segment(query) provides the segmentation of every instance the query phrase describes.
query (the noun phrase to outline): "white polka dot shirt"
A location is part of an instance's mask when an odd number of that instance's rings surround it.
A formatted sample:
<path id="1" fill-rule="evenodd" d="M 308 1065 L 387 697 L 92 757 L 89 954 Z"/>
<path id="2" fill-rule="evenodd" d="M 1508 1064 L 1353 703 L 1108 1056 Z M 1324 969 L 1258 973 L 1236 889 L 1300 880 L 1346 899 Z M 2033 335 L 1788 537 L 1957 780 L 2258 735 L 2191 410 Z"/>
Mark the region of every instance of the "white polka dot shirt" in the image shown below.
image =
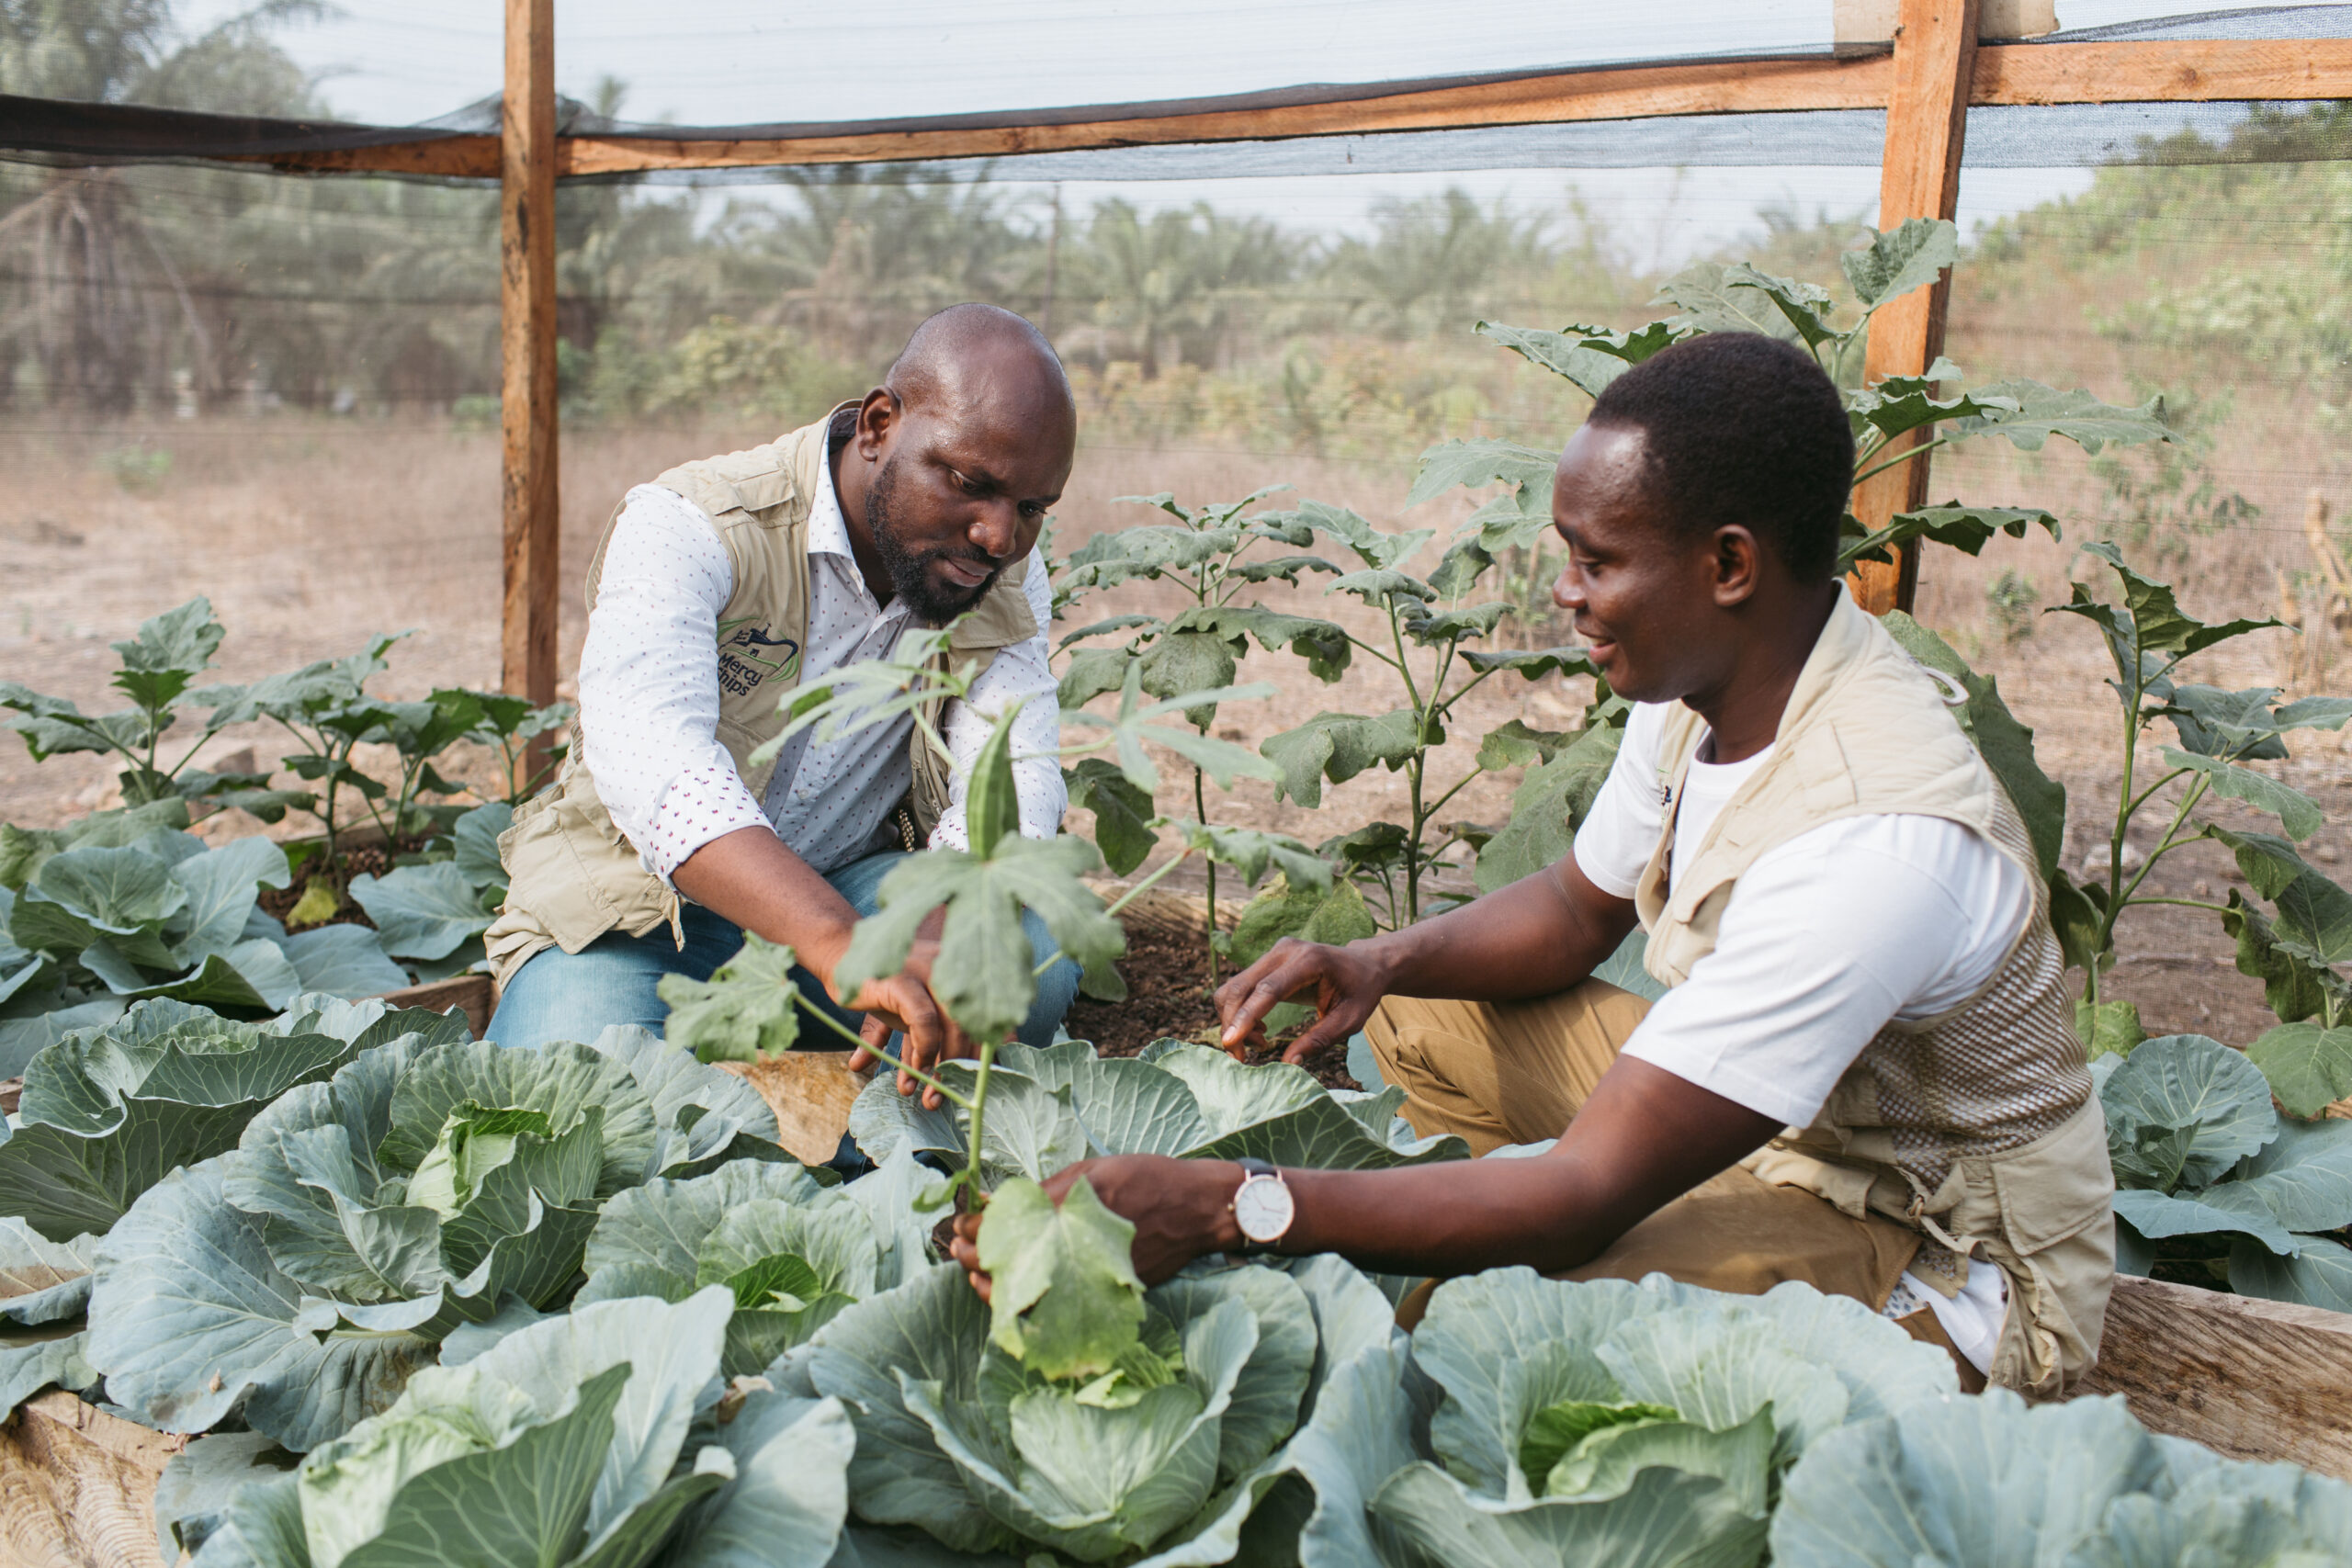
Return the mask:
<path id="1" fill-rule="evenodd" d="M 819 742 L 807 731 L 786 747 L 763 801 L 755 801 L 715 734 L 718 714 L 717 623 L 733 588 L 729 558 L 710 521 L 691 501 L 656 485 L 631 489 L 609 541 L 582 654 L 578 687 L 583 757 L 605 807 L 647 868 L 665 880 L 705 842 L 748 826 L 767 825 L 813 869 L 827 874 L 864 855 L 900 846 L 890 816 L 910 787 L 910 716 Z M 943 731 L 956 763 L 951 806 L 929 839 L 933 847 L 967 848 L 963 805 L 969 770 L 1005 703 L 1025 701 L 1013 738 L 1022 831 L 1038 839 L 1056 833 L 1068 799 L 1057 760 L 1058 719 L 1046 637 L 1051 597 L 1043 559 L 1033 552 L 1025 589 L 1040 631 L 1031 641 L 1002 649 L 974 688 L 971 703 L 949 703 Z M 808 524 L 809 601 L 803 681 L 891 651 L 912 620 L 903 601 L 878 606 L 858 571 L 828 467 Z"/>

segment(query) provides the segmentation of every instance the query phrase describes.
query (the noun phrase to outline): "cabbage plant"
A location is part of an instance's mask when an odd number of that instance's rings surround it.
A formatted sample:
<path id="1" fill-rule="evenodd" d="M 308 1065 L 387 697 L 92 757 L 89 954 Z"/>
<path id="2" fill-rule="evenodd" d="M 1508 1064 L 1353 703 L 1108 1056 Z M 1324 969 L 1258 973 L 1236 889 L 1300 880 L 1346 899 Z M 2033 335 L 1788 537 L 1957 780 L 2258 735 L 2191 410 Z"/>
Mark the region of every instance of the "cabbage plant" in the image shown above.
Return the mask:
<path id="1" fill-rule="evenodd" d="M 2342 1562 L 2352 1535 L 2352 1486 L 2288 1465 L 2229 1461 L 2190 1442 L 2148 1435 L 2117 1398 L 2089 1398 L 2030 1408 L 2013 1393 L 1996 1389 L 1980 1397 L 1917 1404 L 1883 1418 L 1834 1431 L 1811 1447 L 1787 1477 L 1770 1534 L 1774 1560 L 1815 1568 L 1910 1568 L 1928 1562 L 1952 1568 L 2000 1568 L 2028 1562 L 2063 1568 L 2313 1568 Z"/>
<path id="2" fill-rule="evenodd" d="M 2206 1237 L 2205 1252 L 2225 1253 L 2228 1281 L 2237 1292 L 2352 1312 L 2352 1249 L 2325 1235 L 2352 1224 L 2352 1122 L 2280 1120 L 2264 1074 L 2245 1055 L 2200 1035 L 2177 1035 L 2143 1042 L 2125 1055 L 2104 1054 L 2092 1064 L 2106 1119 L 2117 1190 L 2119 1269 L 2146 1275 L 2155 1264 L 2159 1242 L 2175 1253 L 2195 1249 L 2190 1238 Z"/>
<path id="3" fill-rule="evenodd" d="M 997 1050 L 980 1149 L 984 1187 L 1016 1175 L 1038 1181 L 1081 1159 L 1109 1154 L 1147 1153 L 1216 1159 L 1252 1156 L 1292 1168 L 1366 1168 L 1468 1157 L 1468 1146 L 1455 1136 L 1418 1139 L 1397 1115 L 1405 1091 L 1393 1086 L 1374 1094 L 1328 1090 L 1302 1067 L 1278 1063 L 1249 1066 L 1211 1047 L 1167 1039 L 1132 1058 L 1102 1058 L 1087 1042 L 1065 1042 L 1042 1050 L 1010 1043 Z M 910 1148 L 957 1162 L 968 1158 L 969 1117 L 953 1102 L 932 1111 L 877 1078 L 853 1105 L 849 1131 L 868 1157 L 880 1160 Z M 944 1080 L 962 1086 L 972 1077 L 969 1064 L 948 1063 L 941 1070 Z"/>
<path id="4" fill-rule="evenodd" d="M 653 1179 L 607 1201 L 586 1244 L 583 1266 L 588 1275 L 575 1303 L 650 1295 L 675 1303 L 716 1283 L 731 1291 L 737 1308 L 728 1325 L 724 1370 L 729 1375 L 756 1375 L 852 1303 L 899 1283 L 904 1274 L 927 1266 L 929 1222 L 918 1218 L 912 1202 L 936 1179 L 903 1150 L 881 1169 L 847 1187 L 825 1186 L 800 1166 L 736 1159 L 699 1177 Z"/>
<path id="5" fill-rule="evenodd" d="M 953 1265 L 941 1265 L 842 1314 L 779 1369 L 790 1390 L 841 1398 L 859 1432 L 851 1469 L 852 1542 L 872 1561 L 937 1562 L 1028 1557 L 1154 1565 L 1230 1562 L 1249 1538 L 1273 1561 L 1308 1537 L 1332 1542 L 1333 1562 L 1364 1562 L 1370 1535 L 1346 1453 L 1365 1440 L 1365 1405 L 1395 1399 L 1405 1359 L 1388 1297 L 1340 1259 L 1302 1260 L 1288 1271 L 1259 1265 L 1196 1271 L 1145 1292 L 1126 1258 L 1133 1228 L 1101 1208 L 1081 1181 L 1057 1210 L 1025 1182 L 999 1190 L 983 1228 L 983 1247 L 1000 1264 L 996 1305 L 981 1303 Z"/>
<path id="6" fill-rule="evenodd" d="M 594 1043 L 518 1053 L 481 1041 L 429 1045 L 412 1036 L 362 1052 L 326 1081 L 299 1084 L 251 1120 L 235 1150 L 174 1173 L 141 1197 L 98 1247 L 87 1353 L 116 1403 L 164 1431 L 201 1432 L 238 1409 L 249 1425 L 293 1450 L 308 1450 L 387 1406 L 454 1327 L 490 1319 L 511 1299 L 544 1310 L 570 1299 L 601 1201 L 657 1176 L 691 1174 L 726 1158 L 782 1156 L 773 1113 L 749 1087 L 634 1028 L 613 1028 Z"/>
<path id="7" fill-rule="evenodd" d="M 48 1383 L 79 1391 L 96 1384 L 83 1328 L 98 1242 L 138 1197 L 174 1169 L 233 1148 L 247 1123 L 286 1087 L 327 1077 L 360 1051 L 399 1037 L 439 1042 L 466 1037 L 462 1019 L 308 996 L 266 1024 L 238 1022 L 176 1000 L 142 1001 L 106 1028 L 74 1032 L 37 1055 L 28 1068 L 15 1127 L 0 1127 L 0 1319 L 26 1332 L 0 1349 L 0 1409 L 10 1409 Z"/>
<path id="8" fill-rule="evenodd" d="M 725 1289 L 707 1289 L 675 1303 L 633 1297 L 584 1306 L 503 1336 L 461 1364 L 422 1369 L 392 1405 L 309 1453 L 292 1472 L 205 1472 L 204 1440 L 173 1464 L 199 1472 L 179 1485 L 169 1470 L 158 1495 L 171 1497 L 171 1546 L 194 1547 L 202 1568 L 373 1568 L 458 1562 L 639 1568 L 659 1558 L 673 1568 L 821 1568 L 832 1555 L 847 1506 L 843 1480 L 854 1436 L 839 1404 L 786 1396 L 755 1381 L 723 1389 L 718 1376 L 731 1302 Z"/>
<path id="9" fill-rule="evenodd" d="M 1787 1282 L 1758 1297 L 1724 1296 L 1652 1276 L 1644 1281 L 1557 1282 L 1519 1267 L 1451 1281 L 1437 1290 L 1412 1341 L 1413 1361 L 1442 1393 L 1426 1426 L 1434 1459 L 1422 1458 L 1368 1485 L 1373 1511 L 1429 1561 L 1460 1564 L 1752 1565 L 1762 1561 L 1776 1478 L 1827 1433 L 1953 1397 L 1958 1382 L 1950 1359 L 1856 1302 Z M 1778 1560 L 1812 1563 L 1800 1552 Z"/>
<path id="10" fill-rule="evenodd" d="M 153 811 L 90 819 L 55 834 L 19 834 L 0 876 L 0 1001 L 17 1011 L 76 1010 L 70 1025 L 104 1023 L 137 999 L 163 998 L 257 1016 L 279 1010 L 306 991 L 356 998 L 404 987 L 408 976 L 386 958 L 374 931 L 341 924 L 290 936 L 255 906 L 257 889 L 286 886 L 289 874 L 286 852 L 266 837 L 244 837 L 216 848 L 153 819 Z M 52 1038 L 18 1024 L 0 1046 L 0 1066 L 20 1071 L 27 1056 Z"/>

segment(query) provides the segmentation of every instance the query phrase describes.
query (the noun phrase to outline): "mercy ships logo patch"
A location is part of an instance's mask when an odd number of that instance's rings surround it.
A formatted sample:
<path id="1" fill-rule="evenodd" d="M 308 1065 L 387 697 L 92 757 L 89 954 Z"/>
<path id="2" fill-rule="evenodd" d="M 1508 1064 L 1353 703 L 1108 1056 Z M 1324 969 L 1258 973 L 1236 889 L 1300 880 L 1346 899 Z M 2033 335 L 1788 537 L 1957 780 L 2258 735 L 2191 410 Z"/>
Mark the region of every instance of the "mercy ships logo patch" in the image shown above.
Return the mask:
<path id="1" fill-rule="evenodd" d="M 770 637 L 765 628 L 751 625 L 752 617 L 720 622 L 718 630 L 719 683 L 724 691 L 738 696 L 751 693 L 771 676 L 791 677 L 797 673 L 800 657 L 800 646 L 789 638 Z"/>

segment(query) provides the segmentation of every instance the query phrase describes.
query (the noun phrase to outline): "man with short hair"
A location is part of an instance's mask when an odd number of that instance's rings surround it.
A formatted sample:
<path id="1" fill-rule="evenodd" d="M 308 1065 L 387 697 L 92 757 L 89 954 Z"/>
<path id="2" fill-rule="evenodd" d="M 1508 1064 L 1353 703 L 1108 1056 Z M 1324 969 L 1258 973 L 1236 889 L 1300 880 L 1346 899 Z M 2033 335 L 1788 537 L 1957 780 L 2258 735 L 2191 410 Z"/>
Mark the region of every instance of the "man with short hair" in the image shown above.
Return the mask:
<path id="1" fill-rule="evenodd" d="M 965 848 L 964 784 L 996 715 L 1016 705 L 1014 770 L 1023 833 L 1052 836 L 1066 806 L 1048 651 L 1049 586 L 1035 544 L 1073 467 L 1076 408 L 1058 358 L 1030 322 L 989 305 L 961 304 L 919 326 L 879 389 L 773 444 L 675 468 L 627 493 L 589 569 L 589 623 L 580 667 L 578 742 L 558 781 L 518 812 L 501 845 L 512 886 L 487 943 L 502 994 L 489 1033 L 509 1046 L 591 1039 L 611 1023 L 663 1027 L 662 976 L 706 978 L 753 933 L 794 950 L 802 994 L 879 1048 L 895 1031 L 915 1066 L 973 1052 L 928 990 L 939 917 L 925 925 L 902 972 L 843 995 L 834 978 L 858 917 L 874 912 L 883 875 L 919 844 Z M 861 660 L 888 657 L 910 627 L 945 626 L 954 660 L 984 664 L 969 697 L 824 740 L 801 731 L 768 763 L 752 755 L 786 726 L 778 704 L 795 686 Z M 1046 1044 L 1076 991 L 1076 967 L 1065 961 L 1042 975 L 1022 1039 Z M 1040 920 L 1027 919 L 1040 963 L 1055 952 Z"/>
<path id="2" fill-rule="evenodd" d="M 1478 1152 L 1557 1138 L 1540 1156 L 1359 1172 L 1270 1170 L 1135 1156 L 1090 1162 L 1057 1179 L 1057 1196 L 1080 1174 L 1136 1226 L 1135 1258 L 1148 1281 L 1210 1250 L 1336 1251 L 1374 1270 L 1442 1277 L 1514 1263 L 1576 1279 L 1666 1274 L 1704 1287 L 1754 1293 L 1792 1279 L 1859 1299 L 1953 1353 L 1964 1379 L 2054 1393 L 2095 1358 L 2113 1270 L 2112 1186 L 2103 1130 L 2029 839 L 2018 812 L 1950 714 L 1940 691 L 1832 576 L 1854 450 L 1838 390 L 1802 351 L 1756 334 L 1713 334 L 1665 350 L 1612 382 L 1560 457 L 1552 510 L 1570 558 L 1555 589 L 1613 691 L 1634 703 L 1614 766 L 1566 858 L 1544 872 L 1421 924 L 1340 948 L 1284 941 L 1218 993 L 1228 1049 L 1254 1041 L 1273 1004 L 1311 993 L 1321 1017 L 1288 1051 L 1294 1060 L 1363 1032 L 1419 1134 L 1458 1133 Z M 1655 1005 L 1589 976 L 1638 924 L 1646 931 L 1645 967 L 1669 988 Z M 968 1221 L 956 1256 L 977 1271 Z"/>

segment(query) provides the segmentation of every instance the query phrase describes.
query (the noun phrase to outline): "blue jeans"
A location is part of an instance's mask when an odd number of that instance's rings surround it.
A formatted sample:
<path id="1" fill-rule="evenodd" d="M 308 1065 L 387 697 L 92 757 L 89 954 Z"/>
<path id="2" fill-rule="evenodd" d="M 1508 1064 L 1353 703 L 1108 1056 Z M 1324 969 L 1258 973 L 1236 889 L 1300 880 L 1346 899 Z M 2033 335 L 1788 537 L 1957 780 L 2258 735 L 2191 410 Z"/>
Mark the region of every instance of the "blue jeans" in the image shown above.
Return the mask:
<path id="1" fill-rule="evenodd" d="M 526 960 L 504 989 L 486 1034 L 505 1045 L 537 1047 L 554 1041 L 591 1042 L 608 1025 L 634 1023 L 661 1033 L 669 1010 L 656 990 L 662 976 L 675 974 L 705 981 L 743 945 L 741 929 L 703 907 L 684 902 L 681 910 L 685 944 L 679 950 L 666 926 L 637 938 L 615 931 L 573 955 L 553 947 Z M 1016 1035 L 1023 1043 L 1048 1045 L 1077 992 L 1078 968 L 1065 958 L 1037 978 L 1035 1000 Z M 881 880 L 904 855 L 892 851 L 855 861 L 828 875 L 827 880 L 863 917 L 876 911 Z M 797 965 L 792 972 L 804 1009 L 820 1008 L 854 1033 L 864 1016 L 834 1004 L 817 978 Z M 819 1021 L 804 1018 L 800 1039 L 803 1049 L 848 1049 L 848 1042 Z M 1057 947 L 1035 912 L 1023 910 L 1023 927 L 1039 963 Z"/>

